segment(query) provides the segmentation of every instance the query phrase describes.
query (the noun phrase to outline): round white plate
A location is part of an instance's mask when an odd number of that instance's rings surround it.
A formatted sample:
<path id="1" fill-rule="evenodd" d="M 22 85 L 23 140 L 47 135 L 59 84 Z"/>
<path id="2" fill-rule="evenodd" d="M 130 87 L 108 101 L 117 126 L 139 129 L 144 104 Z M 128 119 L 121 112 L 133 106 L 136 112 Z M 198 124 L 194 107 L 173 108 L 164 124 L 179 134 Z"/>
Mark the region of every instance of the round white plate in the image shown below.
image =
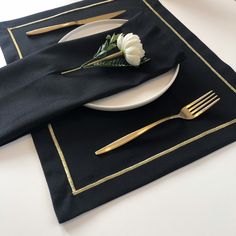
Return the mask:
<path id="1" fill-rule="evenodd" d="M 178 65 L 166 73 L 147 81 L 136 87 L 116 94 L 105 98 L 101 99 L 85 104 L 85 106 L 94 109 L 108 111 L 119 111 L 132 109 L 140 107 L 153 101 L 165 93 L 175 80 L 177 76 L 179 69 L 180 65 Z M 103 20 L 90 23 L 79 27 L 70 32 L 61 39 L 59 43 L 76 39 L 99 33 L 109 30 L 117 28 L 124 24 L 128 20 L 120 19 L 111 19 L 107 20 Z"/>

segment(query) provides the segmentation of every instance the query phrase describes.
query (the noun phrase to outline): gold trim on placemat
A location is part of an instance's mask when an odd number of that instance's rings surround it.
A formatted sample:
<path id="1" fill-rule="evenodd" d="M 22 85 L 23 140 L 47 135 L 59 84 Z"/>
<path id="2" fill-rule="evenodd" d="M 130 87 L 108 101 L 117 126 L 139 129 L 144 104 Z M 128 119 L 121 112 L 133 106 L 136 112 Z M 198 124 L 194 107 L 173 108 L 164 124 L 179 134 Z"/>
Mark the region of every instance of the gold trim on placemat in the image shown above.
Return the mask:
<path id="1" fill-rule="evenodd" d="M 16 29 L 28 26 L 34 24 L 49 20 L 54 18 L 59 17 L 63 15 L 77 11 L 78 11 L 90 8 L 104 4 L 115 1 L 116 0 L 104 0 L 106 1 L 102 1 L 92 4 L 77 8 L 73 8 L 73 9 L 62 12 L 48 17 L 45 17 L 45 18 L 34 21 L 24 24 L 12 27 L 12 28 L 9 29 L 13 30 L 11 29 Z"/>
<path id="2" fill-rule="evenodd" d="M 142 0 L 146 5 L 161 21 L 176 34 L 187 47 L 193 51 L 196 56 L 197 56 L 211 69 L 213 73 L 215 73 L 217 77 L 223 81 L 235 94 L 236 92 L 236 88 L 235 88 L 219 73 L 204 57 L 191 46 L 177 30 L 171 25 L 149 4 L 147 0 Z"/>
<path id="3" fill-rule="evenodd" d="M 82 10 L 94 7 L 104 4 L 109 3 L 114 1 L 116 0 L 104 0 L 106 1 L 101 1 L 93 4 L 87 5 L 80 7 L 71 9 L 54 15 L 47 17 L 34 21 L 24 24 L 23 24 L 8 28 L 7 29 L 14 44 L 16 48 L 18 54 L 21 60 L 23 57 L 22 53 L 14 36 L 12 31 L 15 29 L 17 29 L 31 25 L 42 22 L 55 18 L 62 16 L 66 14 L 81 10 Z"/>
<path id="4" fill-rule="evenodd" d="M 216 132 L 231 125 L 236 123 L 236 119 L 234 119 L 230 121 L 226 123 L 225 123 L 206 131 L 195 136 L 176 145 L 159 153 L 148 158 L 133 165 L 123 169 L 119 171 L 98 180 L 94 182 L 76 190 L 72 190 L 73 195 L 77 195 L 81 193 L 97 186 L 108 181 L 120 176 L 126 173 L 136 169 L 155 160 L 176 150 L 187 145 L 204 137 L 211 134 Z M 62 161 L 62 163 L 66 163 L 66 161 L 61 149 L 59 145 L 56 145 L 57 151 L 61 154 L 60 157 Z M 70 173 L 67 176 L 69 183 L 73 182 L 73 187 L 74 185 L 73 181 L 71 178 L 70 172 L 67 165 L 64 166 L 66 173 Z M 52 130 L 51 128 L 51 132 L 53 132 L 53 137 L 55 145 L 59 143 L 58 142 L 53 131 Z"/>
<path id="5" fill-rule="evenodd" d="M 230 121 L 229 121 L 211 129 L 201 133 L 174 146 L 148 158 L 133 165 L 98 180 L 92 183 L 78 189 L 76 189 L 75 185 L 73 180 L 68 166 L 63 152 L 61 148 L 57 138 L 54 130 L 51 124 L 48 124 L 48 130 L 57 151 L 59 156 L 69 184 L 73 195 L 75 196 L 79 194 L 95 187 L 99 185 L 129 172 L 138 168 L 153 161 L 170 153 L 176 150 L 200 139 L 207 136 L 236 123 L 236 118 Z M 173 31 L 202 61 L 225 83 L 225 85 L 228 87 L 236 94 L 236 89 L 221 75 L 211 66 L 209 62 L 189 44 L 163 17 L 153 9 L 151 5 L 145 0 L 141 0 Z M 7 29 L 9 33 L 15 47 L 17 51 L 19 58 L 22 59 L 23 57 L 22 53 L 15 37 L 12 30 L 29 25 L 30 24 L 37 23 L 40 21 L 35 21 L 27 24 L 22 25 L 13 27 Z M 40 20 L 42 21 L 68 13 L 73 12 L 73 8 L 72 10 L 65 12 L 63 14 L 59 14 Z M 104 3 L 110 2 L 115 0 L 110 0 L 102 2 L 95 4 L 89 5 L 82 8 L 83 9 Z"/>
<path id="6" fill-rule="evenodd" d="M 69 183 L 73 193 L 76 191 L 77 191 L 74 184 L 73 180 L 66 161 L 62 149 L 61 149 L 57 139 L 55 133 L 51 124 L 48 124 L 48 129 L 52 139 L 57 151 L 62 163 L 64 169 Z"/>
<path id="7" fill-rule="evenodd" d="M 23 57 L 22 53 L 17 42 L 11 29 L 12 28 L 7 28 L 8 31 L 12 40 L 15 47 L 17 51 L 19 58 L 22 59 Z"/>

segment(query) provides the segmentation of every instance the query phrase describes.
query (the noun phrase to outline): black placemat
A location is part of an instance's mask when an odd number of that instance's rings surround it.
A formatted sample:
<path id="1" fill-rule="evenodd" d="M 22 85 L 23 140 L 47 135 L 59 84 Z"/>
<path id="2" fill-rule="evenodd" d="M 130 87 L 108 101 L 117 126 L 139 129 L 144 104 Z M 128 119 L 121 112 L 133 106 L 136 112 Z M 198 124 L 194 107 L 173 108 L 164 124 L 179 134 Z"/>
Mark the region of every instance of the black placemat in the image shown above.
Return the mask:
<path id="1" fill-rule="evenodd" d="M 108 112 L 96 111 L 85 108 L 78 109 L 52 122 L 46 128 L 42 128 L 34 132 L 33 136 L 50 190 L 54 206 L 59 222 L 63 222 L 69 219 L 156 179 L 200 158 L 209 153 L 236 140 L 236 110 L 231 107 L 236 101 L 236 76 L 234 71 L 222 61 L 156 0 L 117 0 L 115 1 L 84 1 L 50 11 L 13 21 L 2 23 L 0 31 L 0 43 L 8 63 L 18 59 L 43 47 L 57 42 L 63 35 L 71 29 L 64 29 L 46 36 L 30 39 L 25 36 L 25 32 L 34 28 L 79 18 L 85 18 L 92 15 L 122 9 L 129 9 L 125 16 L 128 19 L 140 10 L 148 12 L 153 21 L 168 33 L 173 41 L 182 43 L 187 59 L 182 63 L 177 79 L 171 88 L 158 100 L 148 105 L 138 109 L 122 112 Z M 205 115 L 191 122 L 176 120 L 162 125 L 131 143 L 106 155 L 106 158 L 99 158 L 94 155 L 94 151 L 113 140 L 123 135 L 155 120 L 176 113 L 184 105 L 212 88 L 221 98 L 221 102 Z M 28 23 L 45 17 L 50 17 L 38 23 Z M 80 8 L 84 8 L 76 11 L 70 9 Z"/>

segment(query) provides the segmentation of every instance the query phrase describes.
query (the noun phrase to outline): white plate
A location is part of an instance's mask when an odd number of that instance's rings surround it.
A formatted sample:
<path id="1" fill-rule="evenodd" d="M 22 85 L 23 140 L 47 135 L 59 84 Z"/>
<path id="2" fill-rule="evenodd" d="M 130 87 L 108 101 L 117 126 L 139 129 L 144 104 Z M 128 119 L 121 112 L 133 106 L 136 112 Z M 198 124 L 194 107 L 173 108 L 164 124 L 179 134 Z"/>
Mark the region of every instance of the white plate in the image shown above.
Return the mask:
<path id="1" fill-rule="evenodd" d="M 179 69 L 179 65 L 178 65 L 166 73 L 152 79 L 136 87 L 116 94 L 108 97 L 85 104 L 85 106 L 94 109 L 108 111 L 119 111 L 132 109 L 140 107 L 153 101 L 165 93 L 175 80 L 177 76 Z M 72 40 L 84 37 L 109 30 L 117 28 L 124 24 L 128 20 L 120 19 L 111 19 L 109 20 L 103 20 L 90 23 L 79 27 L 70 32 L 62 38 L 58 43 Z"/>

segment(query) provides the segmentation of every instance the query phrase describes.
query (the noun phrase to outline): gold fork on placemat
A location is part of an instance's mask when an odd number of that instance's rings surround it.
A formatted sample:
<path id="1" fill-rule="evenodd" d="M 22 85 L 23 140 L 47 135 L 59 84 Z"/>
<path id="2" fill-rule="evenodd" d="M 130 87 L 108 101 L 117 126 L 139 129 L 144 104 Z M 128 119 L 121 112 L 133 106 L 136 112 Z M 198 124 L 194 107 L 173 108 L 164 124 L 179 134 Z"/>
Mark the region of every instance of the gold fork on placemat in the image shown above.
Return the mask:
<path id="1" fill-rule="evenodd" d="M 197 99 L 189 104 L 183 107 L 178 114 L 167 117 L 159 120 L 146 126 L 131 133 L 130 133 L 123 137 L 102 148 L 95 152 L 96 156 L 101 154 L 106 153 L 119 147 L 135 139 L 146 132 L 160 124 L 169 120 L 180 118 L 181 119 L 188 120 L 192 120 L 196 118 L 208 110 L 217 103 L 220 99 L 212 90 Z"/>

